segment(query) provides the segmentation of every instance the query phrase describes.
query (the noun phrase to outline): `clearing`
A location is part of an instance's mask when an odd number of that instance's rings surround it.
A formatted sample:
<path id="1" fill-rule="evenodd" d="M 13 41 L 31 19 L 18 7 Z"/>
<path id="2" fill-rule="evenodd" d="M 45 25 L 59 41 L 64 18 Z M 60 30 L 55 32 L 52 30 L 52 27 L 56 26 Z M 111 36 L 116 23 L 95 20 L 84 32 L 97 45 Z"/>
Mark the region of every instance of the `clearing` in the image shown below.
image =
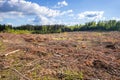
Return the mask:
<path id="1" fill-rule="evenodd" d="M 16 34 L 4 33 L 0 33 L 0 80 L 120 80 L 120 32 L 69 32 L 71 33 L 66 33 L 46 34 Z"/>

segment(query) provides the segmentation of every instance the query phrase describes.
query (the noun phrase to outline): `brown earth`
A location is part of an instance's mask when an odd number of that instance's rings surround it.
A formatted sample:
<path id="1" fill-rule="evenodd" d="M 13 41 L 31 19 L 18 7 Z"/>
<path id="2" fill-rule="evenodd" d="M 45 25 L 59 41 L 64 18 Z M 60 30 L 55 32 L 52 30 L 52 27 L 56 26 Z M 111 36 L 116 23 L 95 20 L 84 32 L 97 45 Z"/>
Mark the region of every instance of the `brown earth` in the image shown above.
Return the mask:
<path id="1" fill-rule="evenodd" d="M 49 34 L 18 34 L 0 33 L 0 80 L 120 80 L 120 32 L 72 32 L 70 33 Z"/>

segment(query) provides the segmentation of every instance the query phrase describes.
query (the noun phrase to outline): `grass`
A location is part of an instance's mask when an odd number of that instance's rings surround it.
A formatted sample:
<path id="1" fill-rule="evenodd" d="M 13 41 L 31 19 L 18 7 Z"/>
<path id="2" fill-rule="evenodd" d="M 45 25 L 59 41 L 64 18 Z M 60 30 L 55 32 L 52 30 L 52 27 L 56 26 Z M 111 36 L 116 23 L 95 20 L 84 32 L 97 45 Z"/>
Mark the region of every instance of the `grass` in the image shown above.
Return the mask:
<path id="1" fill-rule="evenodd" d="M 66 75 L 65 80 L 83 80 L 83 73 L 82 72 L 78 72 L 67 70 L 67 72 L 66 70 L 64 74 Z"/>
<path id="2" fill-rule="evenodd" d="M 58 74 L 58 78 L 62 80 L 83 80 L 83 74 L 80 70 L 80 72 L 70 70 L 67 70 L 63 71 L 63 72 Z"/>
<path id="3" fill-rule="evenodd" d="M 23 30 L 19 30 L 9 29 L 4 32 L 6 32 L 16 34 L 31 34 L 32 32 L 33 31 Z"/>

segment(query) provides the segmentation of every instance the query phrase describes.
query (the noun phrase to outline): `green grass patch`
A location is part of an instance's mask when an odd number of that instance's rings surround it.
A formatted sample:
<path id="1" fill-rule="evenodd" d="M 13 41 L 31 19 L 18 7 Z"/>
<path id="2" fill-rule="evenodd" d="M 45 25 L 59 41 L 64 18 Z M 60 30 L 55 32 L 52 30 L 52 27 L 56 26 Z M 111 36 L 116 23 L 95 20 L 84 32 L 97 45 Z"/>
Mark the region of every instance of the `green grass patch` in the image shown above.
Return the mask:
<path id="1" fill-rule="evenodd" d="M 68 70 L 66 71 L 65 72 L 66 75 L 65 80 L 83 80 L 83 73 L 81 72 L 77 72 Z"/>
<path id="2" fill-rule="evenodd" d="M 9 30 L 5 30 L 5 32 L 16 34 L 31 34 L 32 32 L 33 31 L 24 30 L 20 30 L 8 29 Z"/>
<path id="3" fill-rule="evenodd" d="M 80 70 L 80 72 L 76 71 L 68 70 L 63 71 L 65 72 L 59 73 L 58 78 L 64 80 L 83 80 L 83 74 Z"/>

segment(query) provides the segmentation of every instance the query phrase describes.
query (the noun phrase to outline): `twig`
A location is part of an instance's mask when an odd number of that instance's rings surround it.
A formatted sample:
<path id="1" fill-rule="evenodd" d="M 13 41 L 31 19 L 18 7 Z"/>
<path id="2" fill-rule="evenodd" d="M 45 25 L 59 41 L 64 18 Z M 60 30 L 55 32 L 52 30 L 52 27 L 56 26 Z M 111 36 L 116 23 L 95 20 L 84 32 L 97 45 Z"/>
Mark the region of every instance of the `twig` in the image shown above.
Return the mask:
<path id="1" fill-rule="evenodd" d="M 5 56 L 9 56 L 7 55 L 15 53 L 21 50 L 16 50 L 11 52 L 10 52 L 4 55 Z"/>
<path id="2" fill-rule="evenodd" d="M 18 74 L 26 80 L 32 80 L 30 79 L 29 78 L 25 76 L 17 70 L 13 68 L 10 69 L 12 70 Z"/>

